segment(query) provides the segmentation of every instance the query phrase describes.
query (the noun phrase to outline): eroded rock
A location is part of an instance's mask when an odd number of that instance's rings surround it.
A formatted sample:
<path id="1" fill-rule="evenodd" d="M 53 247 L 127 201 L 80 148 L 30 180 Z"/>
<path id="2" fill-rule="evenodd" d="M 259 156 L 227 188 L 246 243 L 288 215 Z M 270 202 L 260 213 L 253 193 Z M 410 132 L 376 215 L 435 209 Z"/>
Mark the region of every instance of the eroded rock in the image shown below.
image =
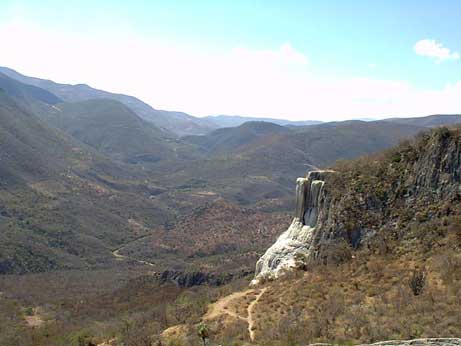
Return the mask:
<path id="1" fill-rule="evenodd" d="M 358 346 L 461 346 L 461 338 L 422 338 L 421 339 L 405 340 L 395 340 L 383 341 L 371 344 L 367 344 L 357 345 Z M 318 343 L 314 344 L 310 344 L 309 346 L 333 346 L 336 344 L 322 343 Z"/>
<path id="2" fill-rule="evenodd" d="M 333 171 L 310 171 L 306 178 L 298 178 L 296 190 L 296 207 L 295 216 L 287 231 L 285 231 L 257 262 L 255 273 L 255 280 L 251 283 L 256 284 L 262 279 L 269 279 L 276 278 L 285 270 L 293 268 L 298 265 L 298 259 L 301 257 L 309 256 L 315 230 L 317 226 L 320 210 L 322 206 L 322 193 L 324 185 L 324 179 L 326 174 L 331 174 Z"/>

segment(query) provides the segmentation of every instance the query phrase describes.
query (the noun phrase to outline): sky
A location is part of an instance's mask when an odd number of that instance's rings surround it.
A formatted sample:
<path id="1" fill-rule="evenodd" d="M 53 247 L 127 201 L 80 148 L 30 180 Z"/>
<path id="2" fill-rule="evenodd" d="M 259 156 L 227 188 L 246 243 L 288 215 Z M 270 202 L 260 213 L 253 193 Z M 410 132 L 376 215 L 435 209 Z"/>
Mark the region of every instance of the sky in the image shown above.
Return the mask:
<path id="1" fill-rule="evenodd" d="M 257 1 L 251 0 L 111 1 L 0 0 L 0 65 L 12 68 L 23 74 L 71 84 L 84 83 L 99 89 L 133 95 L 159 109 L 183 111 L 196 116 L 227 114 L 282 118 L 294 120 L 341 120 L 355 118 L 380 118 L 394 116 L 416 116 L 445 113 L 461 113 L 461 50 L 460 1 L 392 0 L 334 0 Z"/>

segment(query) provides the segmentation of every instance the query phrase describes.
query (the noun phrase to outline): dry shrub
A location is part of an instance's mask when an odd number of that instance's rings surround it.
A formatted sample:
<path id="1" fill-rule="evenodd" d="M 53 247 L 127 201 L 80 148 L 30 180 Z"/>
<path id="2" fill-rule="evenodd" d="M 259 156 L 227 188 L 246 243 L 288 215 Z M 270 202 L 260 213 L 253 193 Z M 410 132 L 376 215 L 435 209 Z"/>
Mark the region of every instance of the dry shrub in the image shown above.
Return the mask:
<path id="1" fill-rule="evenodd" d="M 409 281 L 409 286 L 415 296 L 421 295 L 426 285 L 426 279 L 427 275 L 425 270 L 421 270 L 415 269 L 413 271 Z"/>
<path id="2" fill-rule="evenodd" d="M 437 263 L 440 275 L 445 284 L 449 285 L 454 283 L 452 282 L 461 280 L 461 255 L 457 254 L 453 252 L 445 252 L 437 258 Z"/>

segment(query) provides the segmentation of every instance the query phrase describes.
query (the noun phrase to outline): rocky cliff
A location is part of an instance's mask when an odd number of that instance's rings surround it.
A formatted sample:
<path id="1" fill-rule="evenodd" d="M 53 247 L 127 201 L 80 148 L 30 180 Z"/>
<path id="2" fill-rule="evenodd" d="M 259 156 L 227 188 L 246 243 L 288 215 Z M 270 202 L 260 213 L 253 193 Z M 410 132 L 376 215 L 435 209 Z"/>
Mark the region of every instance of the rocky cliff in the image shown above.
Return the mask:
<path id="1" fill-rule="evenodd" d="M 460 202 L 461 198 L 460 173 L 461 161 L 461 131 L 440 128 L 428 133 L 419 135 L 415 141 L 404 143 L 380 156 L 363 158 L 358 160 L 337 164 L 333 171 L 310 171 L 305 178 L 299 178 L 297 182 L 295 216 L 291 225 L 264 254 L 257 263 L 254 283 L 267 279 L 277 278 L 286 270 L 303 266 L 312 261 L 326 262 L 347 260 L 353 250 L 362 246 L 373 247 L 386 246 L 386 239 L 391 238 L 406 243 L 416 239 L 423 240 L 431 235 L 433 229 L 443 229 L 449 218 L 461 216 Z"/>
<path id="2" fill-rule="evenodd" d="M 306 178 L 297 178 L 296 195 L 296 207 L 295 216 L 287 231 L 285 231 L 257 262 L 255 283 L 262 278 L 277 278 L 279 274 L 285 270 L 296 267 L 300 256 L 308 256 L 312 250 L 315 233 L 318 224 L 319 214 L 328 209 L 324 204 L 326 200 L 323 188 L 325 181 L 325 175 L 334 173 L 332 171 L 310 171 Z"/>
<path id="3" fill-rule="evenodd" d="M 358 345 L 359 346 L 457 346 L 461 345 L 461 338 L 421 338 L 423 339 L 403 340 L 395 340 L 383 341 L 375 343 Z M 321 343 L 314 344 L 310 344 L 309 346 L 332 346 L 335 344 Z"/>

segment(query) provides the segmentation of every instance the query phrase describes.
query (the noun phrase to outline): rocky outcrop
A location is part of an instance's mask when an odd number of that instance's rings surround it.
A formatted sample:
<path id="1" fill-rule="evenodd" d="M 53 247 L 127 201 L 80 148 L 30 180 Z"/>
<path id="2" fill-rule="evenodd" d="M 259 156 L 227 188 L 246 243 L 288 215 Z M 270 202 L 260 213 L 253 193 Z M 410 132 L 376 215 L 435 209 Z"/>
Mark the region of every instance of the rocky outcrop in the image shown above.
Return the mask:
<path id="1" fill-rule="evenodd" d="M 405 340 L 392 340 L 379 342 L 371 344 L 363 344 L 357 346 L 461 346 L 461 338 L 423 338 L 421 339 Z M 333 346 L 336 344 L 320 343 L 311 344 L 308 346 Z"/>
<path id="2" fill-rule="evenodd" d="M 296 207 L 295 216 L 290 226 L 265 253 L 258 261 L 256 265 L 254 284 L 266 279 L 278 278 L 285 270 L 303 266 L 313 260 L 323 263 L 351 259 L 351 250 L 363 246 L 370 248 L 381 246 L 386 247 L 386 239 L 391 238 L 395 240 L 412 242 L 419 237 L 425 237 L 430 230 L 437 228 L 444 229 L 447 218 L 461 216 L 461 130 L 451 130 L 440 127 L 429 134 L 423 134 L 413 142 L 405 143 L 386 153 L 378 160 L 364 159 L 351 162 L 344 166 L 339 165 L 335 171 L 312 171 L 304 178 L 298 178 L 296 192 Z M 420 234 L 417 230 L 429 230 Z"/>
<path id="3" fill-rule="evenodd" d="M 299 258 L 309 256 L 312 247 L 320 213 L 324 208 L 325 197 L 323 193 L 323 189 L 325 182 L 325 175 L 334 173 L 331 171 L 310 171 L 306 178 L 297 178 L 296 195 L 296 207 L 295 216 L 287 231 L 286 230 L 258 261 L 256 267 L 254 284 L 264 278 L 277 278 L 282 271 L 296 267 Z"/>
<path id="4" fill-rule="evenodd" d="M 167 270 L 160 273 L 157 273 L 156 277 L 160 283 L 166 283 L 168 282 L 173 283 L 179 287 L 187 288 L 195 286 L 205 285 L 214 286 L 219 286 L 224 285 L 236 279 L 246 276 L 250 274 L 249 272 L 243 271 L 236 273 L 228 273 L 224 274 L 200 272 L 201 271 L 191 272 L 187 272 L 171 270 Z"/>

